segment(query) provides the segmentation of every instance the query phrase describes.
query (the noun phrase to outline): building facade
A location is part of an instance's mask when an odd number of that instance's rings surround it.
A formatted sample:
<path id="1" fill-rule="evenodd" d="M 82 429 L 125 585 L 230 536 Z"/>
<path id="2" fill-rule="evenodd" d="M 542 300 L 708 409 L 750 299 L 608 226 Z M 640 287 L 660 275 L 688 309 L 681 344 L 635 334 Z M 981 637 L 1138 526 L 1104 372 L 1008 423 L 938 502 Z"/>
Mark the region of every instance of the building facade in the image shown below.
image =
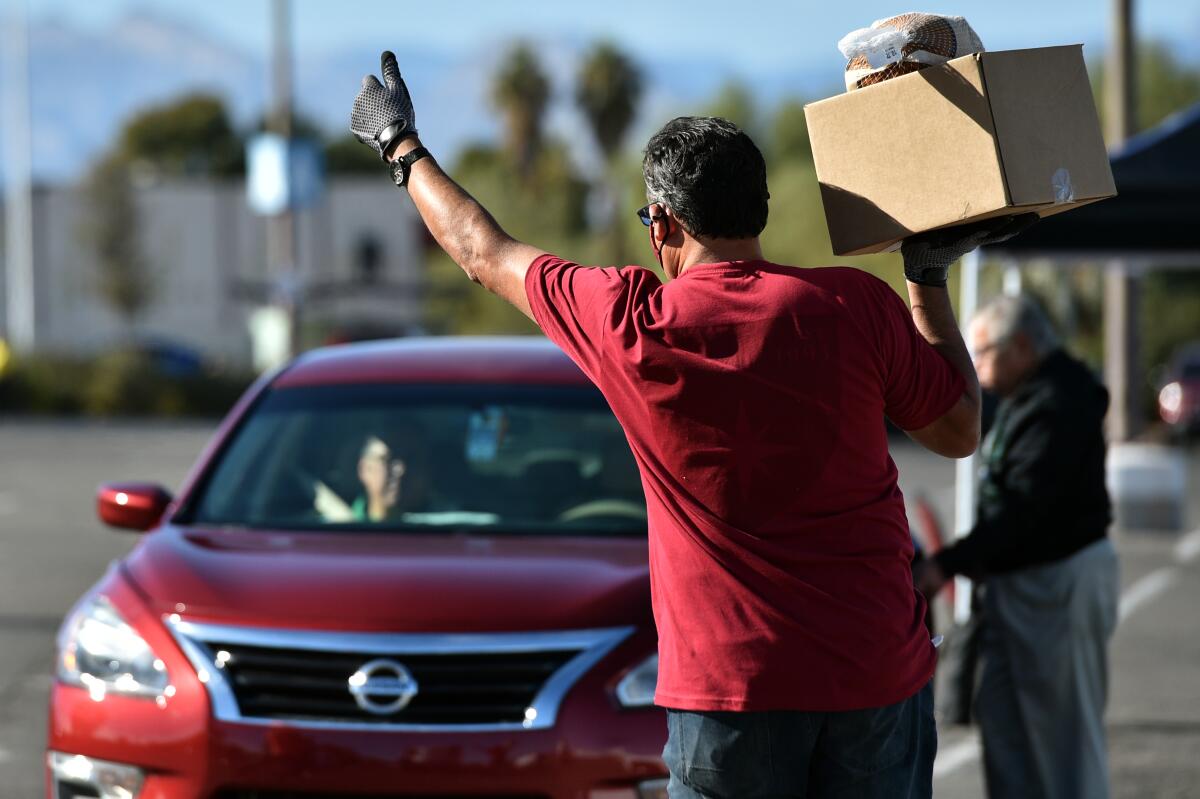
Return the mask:
<path id="1" fill-rule="evenodd" d="M 339 178 L 329 181 L 319 203 L 296 213 L 293 236 L 296 265 L 291 271 L 272 266 L 269 220 L 249 210 L 242 181 L 185 180 L 161 182 L 136 188 L 137 234 L 149 296 L 142 312 L 126 319 L 107 302 L 101 287 L 106 277 L 85 234 L 91 211 L 75 186 L 38 186 L 33 193 L 34 352 L 89 355 L 129 343 L 159 343 L 191 350 L 206 359 L 238 367 L 267 366 L 276 347 L 255 338 L 277 331 L 282 308 L 295 308 L 298 343 L 303 347 L 349 339 L 412 334 L 420 329 L 422 259 L 426 236 L 410 200 L 382 175 L 378 178 Z M 6 302 L 0 302 L 0 331 L 6 329 Z"/>

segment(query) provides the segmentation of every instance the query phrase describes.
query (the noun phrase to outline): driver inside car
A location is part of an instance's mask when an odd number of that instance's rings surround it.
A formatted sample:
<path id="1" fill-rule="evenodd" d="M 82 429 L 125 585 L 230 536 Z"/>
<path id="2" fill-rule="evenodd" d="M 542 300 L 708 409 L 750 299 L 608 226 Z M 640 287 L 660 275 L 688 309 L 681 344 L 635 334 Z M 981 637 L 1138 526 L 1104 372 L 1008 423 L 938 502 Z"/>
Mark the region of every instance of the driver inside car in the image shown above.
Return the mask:
<path id="1" fill-rule="evenodd" d="M 411 480 L 406 480 L 407 459 L 403 458 L 380 435 L 368 434 L 365 439 L 357 462 L 356 473 L 360 491 L 349 504 L 335 491 L 321 481 L 315 483 L 314 507 L 324 521 L 332 523 L 361 522 L 382 522 L 390 517 L 399 505 L 409 508 L 416 506 L 419 487 Z"/>
<path id="2" fill-rule="evenodd" d="M 395 456 L 386 442 L 376 436 L 368 436 L 358 463 L 357 472 L 363 491 L 354 501 L 350 508 L 353 519 L 357 521 L 383 521 L 397 504 L 400 498 L 403 479 L 406 468 L 405 461 Z"/>

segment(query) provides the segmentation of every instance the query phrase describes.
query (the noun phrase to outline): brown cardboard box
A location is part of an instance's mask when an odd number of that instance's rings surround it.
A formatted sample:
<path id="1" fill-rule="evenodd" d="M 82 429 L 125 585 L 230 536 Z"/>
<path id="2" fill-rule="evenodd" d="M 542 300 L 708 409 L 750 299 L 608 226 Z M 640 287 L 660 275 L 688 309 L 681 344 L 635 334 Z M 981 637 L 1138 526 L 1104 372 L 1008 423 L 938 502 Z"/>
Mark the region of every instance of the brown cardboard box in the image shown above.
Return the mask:
<path id="1" fill-rule="evenodd" d="M 833 250 L 838 255 L 880 252 L 897 248 L 902 239 L 914 233 L 990 217 L 1033 211 L 1045 217 L 1116 194 L 1080 45 L 978 53 L 805 106 L 806 117 Z"/>

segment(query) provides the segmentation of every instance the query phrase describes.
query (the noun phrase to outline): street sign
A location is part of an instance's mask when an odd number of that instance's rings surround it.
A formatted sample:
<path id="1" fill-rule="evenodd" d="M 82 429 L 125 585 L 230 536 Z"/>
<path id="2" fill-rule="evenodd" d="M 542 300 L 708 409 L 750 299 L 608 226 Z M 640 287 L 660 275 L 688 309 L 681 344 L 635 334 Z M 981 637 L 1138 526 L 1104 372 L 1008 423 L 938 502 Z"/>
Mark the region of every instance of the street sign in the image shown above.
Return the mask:
<path id="1" fill-rule="evenodd" d="M 314 141 L 302 139 L 288 139 L 275 133 L 263 133 L 252 137 L 247 145 L 247 200 L 252 210 L 259 214 L 276 215 L 288 210 L 308 207 L 318 202 L 323 191 L 324 167 L 321 151 Z"/>

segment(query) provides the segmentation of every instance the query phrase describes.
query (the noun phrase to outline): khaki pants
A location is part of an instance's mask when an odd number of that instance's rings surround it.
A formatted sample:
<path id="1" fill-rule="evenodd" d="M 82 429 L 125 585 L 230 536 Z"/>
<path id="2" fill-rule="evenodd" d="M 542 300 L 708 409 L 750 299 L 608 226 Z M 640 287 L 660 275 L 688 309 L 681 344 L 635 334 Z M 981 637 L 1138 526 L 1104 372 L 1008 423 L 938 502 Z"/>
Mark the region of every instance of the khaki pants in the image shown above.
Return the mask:
<path id="1" fill-rule="evenodd" d="M 987 789 L 990 799 L 1106 799 L 1109 795 L 1107 752 L 1103 720 L 1108 688 L 1107 646 L 1117 621 L 1119 584 L 1116 553 L 1110 541 L 1105 538 L 1063 560 L 988 579 L 984 604 L 982 657 L 983 667 L 976 702 L 983 743 Z"/>

